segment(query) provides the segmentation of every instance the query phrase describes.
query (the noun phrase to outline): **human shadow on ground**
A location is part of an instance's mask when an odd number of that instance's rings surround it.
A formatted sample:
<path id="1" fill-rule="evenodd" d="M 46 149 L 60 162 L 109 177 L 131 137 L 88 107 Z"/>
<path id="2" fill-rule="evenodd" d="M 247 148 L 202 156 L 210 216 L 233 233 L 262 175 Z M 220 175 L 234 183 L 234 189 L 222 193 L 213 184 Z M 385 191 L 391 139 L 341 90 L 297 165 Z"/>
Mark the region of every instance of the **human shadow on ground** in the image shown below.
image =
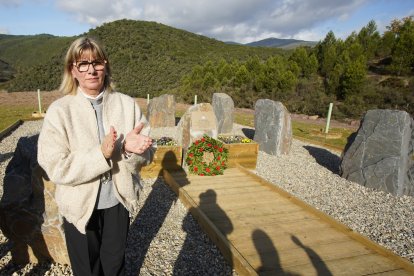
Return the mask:
<path id="1" fill-rule="evenodd" d="M 13 152 L 10 152 L 6 153 L 0 153 L 0 164 L 4 162 L 8 159 L 12 157 L 14 154 Z"/>
<path id="2" fill-rule="evenodd" d="M 309 146 L 304 146 L 304 147 L 312 156 L 318 164 L 326 168 L 335 174 L 339 174 L 339 170 L 341 162 L 341 158 L 338 156 L 325 149 L 317 147 Z"/>
<path id="3" fill-rule="evenodd" d="M 129 236 L 128 238 L 126 251 L 127 275 L 139 275 L 151 243 L 156 236 L 163 224 L 173 204 L 177 201 L 177 197 L 165 184 L 163 180 L 163 169 L 168 167 L 172 171 L 179 171 L 183 169 L 180 166 L 176 165 L 177 159 L 173 151 L 168 151 L 164 156 L 161 165 L 162 169 L 161 169 L 157 178 L 153 184 L 152 189 L 131 225 L 130 226 L 130 232 L 134 231 L 140 234 L 134 237 Z"/>
<path id="4" fill-rule="evenodd" d="M 45 209 L 44 187 L 42 181 L 36 181 L 36 177 L 43 172 L 37 162 L 37 145 L 38 135 L 27 137 L 21 137 L 18 142 L 12 158 L 6 168 L 5 175 L 3 182 L 3 193 L 0 203 L 0 229 L 10 242 L 1 247 L 0 257 L 3 258 L 10 250 L 12 259 L 6 266 L 0 269 L 0 274 L 12 274 L 20 269 L 30 262 L 29 246 L 39 263 L 32 268 L 30 272 L 38 275 L 44 273 L 50 269 L 50 263 L 53 259 L 49 252 L 41 230 L 44 221 L 43 216 Z"/>
<path id="5" fill-rule="evenodd" d="M 248 138 L 253 140 L 255 133 L 255 129 L 253 128 L 242 128 L 242 131 L 244 135 Z"/>
<path id="6" fill-rule="evenodd" d="M 182 228 L 187 234 L 182 248 L 174 266 L 174 271 L 173 275 L 232 275 L 232 267 L 233 267 L 231 251 L 221 252 L 229 264 L 228 268 L 224 266 L 224 259 L 221 267 L 214 259 L 206 259 L 208 252 L 200 251 L 196 241 L 200 239 L 208 240 L 208 236 L 198 237 L 193 233 L 202 232 L 194 218 L 202 225 L 206 225 L 206 223 L 202 217 L 204 215 L 210 219 L 210 215 L 214 215 L 215 225 L 217 228 L 225 238 L 233 231 L 233 225 L 230 219 L 221 207 L 217 203 L 217 193 L 212 189 L 208 189 L 208 190 L 200 194 L 198 207 L 192 207 L 183 222 Z M 214 247 L 212 248 L 207 248 L 207 250 L 218 250 Z M 194 231 L 195 227 L 199 229 L 198 231 Z M 210 178 L 213 182 L 214 177 Z"/>
<path id="7" fill-rule="evenodd" d="M 333 275 L 320 256 L 311 248 L 303 244 L 295 235 L 291 235 L 291 238 L 293 242 L 304 250 L 308 256 L 314 267 L 316 269 L 317 275 L 329 276 Z"/>
<path id="8" fill-rule="evenodd" d="M 279 255 L 277 250 L 271 239 L 266 232 L 260 229 L 255 229 L 252 234 L 252 239 L 256 249 L 259 255 L 261 263 L 261 266 L 256 269 L 259 275 L 267 273 L 270 275 L 292 276 L 296 276 L 300 274 L 297 274 L 286 271 L 282 268 Z"/>

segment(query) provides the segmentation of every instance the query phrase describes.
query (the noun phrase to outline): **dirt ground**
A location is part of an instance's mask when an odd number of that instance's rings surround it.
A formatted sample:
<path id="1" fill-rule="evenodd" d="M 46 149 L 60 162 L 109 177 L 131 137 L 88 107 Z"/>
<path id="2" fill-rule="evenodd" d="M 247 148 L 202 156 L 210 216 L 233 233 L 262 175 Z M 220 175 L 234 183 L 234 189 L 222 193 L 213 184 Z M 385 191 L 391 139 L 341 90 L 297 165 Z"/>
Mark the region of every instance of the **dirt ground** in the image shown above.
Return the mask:
<path id="1" fill-rule="evenodd" d="M 38 96 L 36 90 L 31 92 L 11 92 L 13 93 L 0 92 L 0 106 L 7 106 L 11 107 L 16 106 L 33 106 L 34 110 L 38 110 Z M 46 92 L 42 91 L 40 93 L 41 97 L 41 101 L 43 110 L 47 108 L 53 101 L 63 96 L 63 94 L 58 91 L 50 91 Z M 322 118 L 316 118 L 313 116 L 309 116 L 301 114 L 291 114 L 292 120 L 297 121 L 314 124 L 319 124 L 322 126 L 326 126 L 326 119 Z M 359 121 L 354 121 L 350 120 L 346 122 L 339 122 L 331 119 L 330 128 L 336 127 L 357 130 L 359 126 Z M 247 113 L 254 114 L 254 110 L 250 109 L 242 108 L 236 108 L 235 111 L 237 113 Z M 176 109 L 180 111 L 184 111 L 188 109 L 189 105 L 181 103 L 176 103 Z M 140 107 L 145 109 L 147 99 L 141 98 L 137 98 L 136 100 Z"/>

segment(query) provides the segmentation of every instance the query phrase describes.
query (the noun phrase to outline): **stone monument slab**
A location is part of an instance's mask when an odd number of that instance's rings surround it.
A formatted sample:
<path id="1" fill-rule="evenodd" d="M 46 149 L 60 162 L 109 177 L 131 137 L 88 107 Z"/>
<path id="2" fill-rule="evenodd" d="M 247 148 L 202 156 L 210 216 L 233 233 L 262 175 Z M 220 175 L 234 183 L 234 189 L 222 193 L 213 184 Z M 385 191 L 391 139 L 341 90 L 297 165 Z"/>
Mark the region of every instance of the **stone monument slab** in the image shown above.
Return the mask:
<path id="1" fill-rule="evenodd" d="M 281 102 L 277 102 L 267 99 L 259 99 L 255 105 L 255 130 L 254 139 L 259 145 L 260 150 L 272 155 L 289 154 L 292 142 L 292 131 L 290 114 L 286 108 Z"/>
<path id="2" fill-rule="evenodd" d="M 398 196 L 405 195 L 409 195 L 414 196 L 414 122 L 412 117 L 405 111 L 390 110 L 381 110 L 377 109 L 368 111 L 361 121 L 360 127 L 348 142 L 343 153 L 340 169 L 342 177 L 360 184 L 367 187 L 387 192 Z"/>

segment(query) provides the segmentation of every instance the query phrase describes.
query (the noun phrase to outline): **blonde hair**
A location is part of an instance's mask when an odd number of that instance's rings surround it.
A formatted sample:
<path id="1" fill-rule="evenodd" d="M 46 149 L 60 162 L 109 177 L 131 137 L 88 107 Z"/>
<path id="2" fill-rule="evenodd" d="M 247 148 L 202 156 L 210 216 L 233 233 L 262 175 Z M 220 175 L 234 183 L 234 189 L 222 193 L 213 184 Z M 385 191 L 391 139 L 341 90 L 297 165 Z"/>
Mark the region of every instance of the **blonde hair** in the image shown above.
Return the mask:
<path id="1" fill-rule="evenodd" d="M 66 54 L 64 62 L 64 70 L 63 74 L 62 81 L 59 88 L 60 91 L 66 94 L 71 94 L 75 95 L 77 91 L 79 84 L 77 80 L 73 77 L 71 71 L 75 62 L 81 57 L 83 52 L 90 51 L 91 55 L 95 58 L 101 60 L 106 60 L 106 71 L 104 81 L 104 88 L 109 92 L 113 91 L 114 86 L 111 80 L 111 73 L 110 64 L 108 60 L 107 56 L 103 49 L 96 40 L 86 37 L 80 37 L 73 42 L 70 46 Z"/>

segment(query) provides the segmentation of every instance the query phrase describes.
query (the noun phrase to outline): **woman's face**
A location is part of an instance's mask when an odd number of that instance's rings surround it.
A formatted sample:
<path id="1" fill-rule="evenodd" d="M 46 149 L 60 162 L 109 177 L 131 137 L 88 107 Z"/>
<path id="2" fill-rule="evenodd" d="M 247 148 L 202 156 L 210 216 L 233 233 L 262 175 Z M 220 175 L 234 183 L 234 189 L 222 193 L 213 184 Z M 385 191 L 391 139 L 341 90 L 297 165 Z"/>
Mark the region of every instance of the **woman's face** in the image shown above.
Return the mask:
<path id="1" fill-rule="evenodd" d="M 89 51 L 85 51 L 78 60 L 75 61 L 75 65 L 72 66 L 71 72 L 73 77 L 77 80 L 82 91 L 87 94 L 91 96 L 97 96 L 102 90 L 104 84 L 104 80 L 106 72 L 106 61 L 100 60 L 95 59 Z"/>

